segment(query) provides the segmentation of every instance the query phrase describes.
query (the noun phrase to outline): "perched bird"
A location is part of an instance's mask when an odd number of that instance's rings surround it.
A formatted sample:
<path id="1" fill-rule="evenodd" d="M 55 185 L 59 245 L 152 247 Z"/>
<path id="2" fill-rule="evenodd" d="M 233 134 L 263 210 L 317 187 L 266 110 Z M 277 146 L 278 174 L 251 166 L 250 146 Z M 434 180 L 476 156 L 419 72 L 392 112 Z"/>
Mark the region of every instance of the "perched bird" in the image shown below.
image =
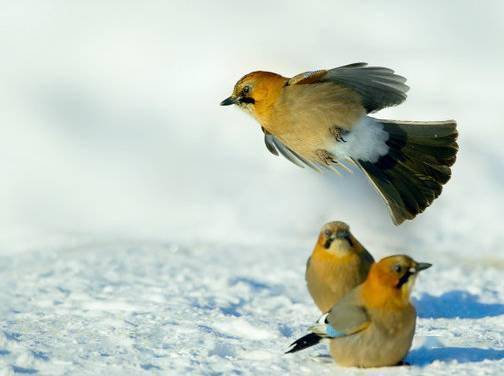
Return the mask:
<path id="1" fill-rule="evenodd" d="M 325 313 L 346 294 L 364 281 L 374 260 L 372 256 L 357 240 L 351 233 L 348 225 L 343 222 L 336 221 L 325 224 L 322 228 L 312 254 L 307 261 L 305 278 L 309 292 L 318 308 Z"/>
<path id="2" fill-rule="evenodd" d="M 456 122 L 452 120 L 444 121 L 420 122 L 385 120 L 373 118 L 368 115 L 383 108 L 403 103 L 409 88 L 404 77 L 395 74 L 392 69 L 369 66 L 365 63 L 356 63 L 332 69 L 307 72 L 288 78 L 275 73 L 258 71 L 247 74 L 237 82 L 231 96 L 222 101 L 221 105 L 235 104 L 253 116 L 260 124 L 264 133 L 266 147 L 273 155 L 281 154 L 295 164 L 302 167 L 306 165 L 316 170 L 341 168 L 347 170 L 345 160 L 361 168 L 388 205 L 393 222 L 397 225 L 425 210 L 442 191 L 442 187 L 449 179 L 458 148 Z"/>
<path id="3" fill-rule="evenodd" d="M 417 262 L 405 255 L 398 255 L 385 258 L 372 266 L 365 282 L 354 289 L 322 316 L 315 325 L 310 328 L 311 333 L 295 341 L 287 353 L 296 352 L 316 344 L 323 339 L 329 339 L 331 355 L 337 363 L 343 366 L 370 367 L 390 366 L 398 364 L 404 359 L 410 349 L 415 329 L 416 315 L 415 309 L 410 302 L 410 295 L 417 273 L 430 267 L 431 264 Z"/>

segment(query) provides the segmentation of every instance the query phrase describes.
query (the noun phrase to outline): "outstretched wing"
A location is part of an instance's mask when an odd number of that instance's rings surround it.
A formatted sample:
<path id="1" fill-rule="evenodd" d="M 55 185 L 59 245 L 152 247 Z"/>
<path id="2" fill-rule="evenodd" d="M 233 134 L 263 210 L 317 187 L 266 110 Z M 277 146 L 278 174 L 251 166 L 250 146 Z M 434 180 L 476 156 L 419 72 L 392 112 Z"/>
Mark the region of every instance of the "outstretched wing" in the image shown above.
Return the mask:
<path id="1" fill-rule="evenodd" d="M 407 79 L 397 74 L 392 70 L 384 67 L 367 66 L 369 64 L 360 62 L 343 66 L 328 70 L 324 70 L 302 73 L 290 79 L 287 84 L 291 85 L 310 84 L 320 82 L 331 82 L 352 89 L 360 95 L 362 104 L 368 113 L 374 112 L 384 108 L 400 104 L 406 99 L 409 88 L 405 83 Z"/>

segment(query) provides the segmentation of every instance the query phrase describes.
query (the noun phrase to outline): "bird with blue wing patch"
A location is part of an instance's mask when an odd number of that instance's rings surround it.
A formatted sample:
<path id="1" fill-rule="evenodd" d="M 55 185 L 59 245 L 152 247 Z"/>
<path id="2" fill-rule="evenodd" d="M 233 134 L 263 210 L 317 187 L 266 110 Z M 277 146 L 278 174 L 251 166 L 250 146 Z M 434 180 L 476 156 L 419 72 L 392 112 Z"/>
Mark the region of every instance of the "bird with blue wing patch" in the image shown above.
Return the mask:
<path id="1" fill-rule="evenodd" d="M 293 353 L 314 345 L 325 339 L 333 339 L 354 334 L 363 329 L 369 324 L 369 318 L 366 313 L 364 308 L 360 304 L 356 304 L 356 297 L 355 293 L 350 293 L 338 303 L 332 307 L 330 311 L 320 317 L 316 324 L 309 328 L 310 333 L 291 344 L 291 348 L 286 353 Z"/>
<path id="2" fill-rule="evenodd" d="M 401 363 L 406 356 L 411 346 L 414 334 L 416 321 L 416 311 L 410 301 L 410 296 L 413 285 L 419 272 L 430 267 L 428 263 L 417 262 L 404 254 L 387 257 L 372 265 L 371 269 L 365 282 L 354 289 L 336 304 L 313 325 L 309 328 L 310 333 L 292 343 L 287 353 L 293 353 L 307 348 L 317 344 L 323 340 L 329 340 L 331 357 L 341 366 L 365 367 L 374 367 L 391 366 Z"/>

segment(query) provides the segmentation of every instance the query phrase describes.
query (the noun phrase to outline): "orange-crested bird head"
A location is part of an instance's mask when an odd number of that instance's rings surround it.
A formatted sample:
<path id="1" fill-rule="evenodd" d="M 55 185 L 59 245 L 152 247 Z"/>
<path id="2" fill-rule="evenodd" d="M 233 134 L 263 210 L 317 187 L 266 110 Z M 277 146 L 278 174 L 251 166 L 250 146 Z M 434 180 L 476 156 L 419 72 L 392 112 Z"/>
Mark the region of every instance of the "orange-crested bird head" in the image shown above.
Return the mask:
<path id="1" fill-rule="evenodd" d="M 268 114 L 272 107 L 276 102 L 280 94 L 288 79 L 275 73 L 262 71 L 256 71 L 248 74 L 241 78 L 235 85 L 232 95 L 221 102 L 220 105 L 229 105 L 236 104 L 243 110 L 251 114 L 261 123 Z"/>
<path id="2" fill-rule="evenodd" d="M 384 258 L 377 263 L 373 264 L 366 281 L 363 286 L 363 291 L 366 301 L 371 305 L 378 306 L 388 304 L 399 306 L 409 304 L 410 295 L 418 272 L 433 266 L 428 263 L 418 262 L 405 255 L 395 255 Z"/>
<path id="3" fill-rule="evenodd" d="M 361 245 L 350 232 L 350 227 L 346 223 L 339 221 L 334 221 L 325 224 L 321 229 L 317 242 L 317 248 L 323 252 L 327 252 L 335 256 L 344 257 L 349 255 L 350 253 L 358 251 L 361 249 Z"/>

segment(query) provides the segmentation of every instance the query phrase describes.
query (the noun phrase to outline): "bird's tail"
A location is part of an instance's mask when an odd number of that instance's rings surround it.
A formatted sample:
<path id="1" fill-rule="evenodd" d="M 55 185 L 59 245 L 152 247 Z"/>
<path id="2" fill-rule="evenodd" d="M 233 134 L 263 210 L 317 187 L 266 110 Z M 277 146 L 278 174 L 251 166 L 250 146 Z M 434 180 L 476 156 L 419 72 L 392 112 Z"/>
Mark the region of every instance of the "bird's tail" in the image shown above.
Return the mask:
<path id="1" fill-rule="evenodd" d="M 298 339 L 290 345 L 290 348 L 285 354 L 297 352 L 307 348 L 315 345 L 319 343 L 323 338 L 319 335 L 315 333 L 310 333 Z"/>
<path id="2" fill-rule="evenodd" d="M 454 164 L 458 147 L 456 141 L 457 137 L 456 122 L 452 120 L 428 122 L 409 122 L 386 120 L 377 120 L 388 134 L 386 143 L 389 148 L 387 154 L 382 156 L 375 162 L 360 160 L 354 160 L 368 176 L 377 190 L 388 204 L 393 221 L 397 225 L 408 219 L 412 219 L 419 213 L 423 212 L 442 191 L 442 186 L 450 179 L 451 173 L 450 167 Z"/>

